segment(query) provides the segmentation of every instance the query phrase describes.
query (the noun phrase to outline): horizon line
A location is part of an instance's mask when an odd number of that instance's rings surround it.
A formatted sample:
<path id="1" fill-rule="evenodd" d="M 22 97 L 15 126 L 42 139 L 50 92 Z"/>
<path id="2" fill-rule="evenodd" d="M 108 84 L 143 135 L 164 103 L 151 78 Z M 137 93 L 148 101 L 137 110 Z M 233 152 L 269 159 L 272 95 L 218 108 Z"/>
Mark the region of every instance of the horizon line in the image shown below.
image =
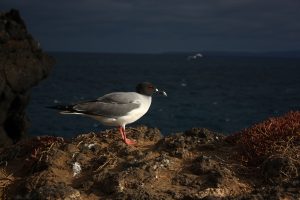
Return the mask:
<path id="1" fill-rule="evenodd" d="M 222 51 L 214 50 L 210 50 L 204 51 L 206 50 L 200 51 L 174 51 L 154 52 L 116 52 L 106 51 L 108 52 L 100 51 L 76 51 L 56 50 L 43 50 L 44 52 L 51 53 L 72 53 L 77 54 L 75 53 L 90 54 L 108 54 L 139 55 L 154 55 L 175 54 L 180 54 L 185 55 L 183 54 L 189 55 L 199 53 L 203 54 L 220 55 L 228 56 L 230 55 L 261 56 L 282 56 L 284 57 L 289 56 L 296 57 L 300 57 L 300 50 L 284 50 L 264 51 L 238 51 L 228 50 Z"/>

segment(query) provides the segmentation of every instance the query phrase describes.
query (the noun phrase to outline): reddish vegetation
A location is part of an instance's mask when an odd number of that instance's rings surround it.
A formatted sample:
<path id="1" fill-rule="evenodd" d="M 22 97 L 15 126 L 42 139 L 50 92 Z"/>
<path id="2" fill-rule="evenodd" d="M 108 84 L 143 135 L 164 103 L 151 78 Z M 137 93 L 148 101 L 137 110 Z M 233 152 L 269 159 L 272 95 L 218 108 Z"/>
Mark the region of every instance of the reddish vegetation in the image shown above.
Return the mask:
<path id="1" fill-rule="evenodd" d="M 300 111 L 292 111 L 283 116 L 279 117 L 269 118 L 269 119 L 244 130 L 238 133 L 228 137 L 227 140 L 233 142 L 239 146 L 240 150 L 239 154 L 241 159 L 251 165 L 257 165 L 261 163 L 268 157 L 275 154 L 280 154 L 289 157 L 294 160 L 299 162 L 300 154 L 299 156 L 300 144 Z"/>

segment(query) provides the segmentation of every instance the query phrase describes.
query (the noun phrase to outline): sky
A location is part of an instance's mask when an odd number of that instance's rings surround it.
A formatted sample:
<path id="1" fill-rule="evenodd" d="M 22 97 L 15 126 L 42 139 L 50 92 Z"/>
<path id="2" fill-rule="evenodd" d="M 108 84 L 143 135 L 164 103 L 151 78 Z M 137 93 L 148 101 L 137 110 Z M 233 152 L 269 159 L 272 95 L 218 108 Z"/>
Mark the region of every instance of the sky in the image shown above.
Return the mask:
<path id="1" fill-rule="evenodd" d="M 300 0 L 158 0 L 53 0 L 49 1 L 33 0 L 0 0 L 0 11 L 6 11 L 12 8 L 18 9 L 27 26 L 28 30 L 46 51 L 98 52 L 154 53 L 171 52 L 204 51 L 281 51 L 300 50 Z"/>

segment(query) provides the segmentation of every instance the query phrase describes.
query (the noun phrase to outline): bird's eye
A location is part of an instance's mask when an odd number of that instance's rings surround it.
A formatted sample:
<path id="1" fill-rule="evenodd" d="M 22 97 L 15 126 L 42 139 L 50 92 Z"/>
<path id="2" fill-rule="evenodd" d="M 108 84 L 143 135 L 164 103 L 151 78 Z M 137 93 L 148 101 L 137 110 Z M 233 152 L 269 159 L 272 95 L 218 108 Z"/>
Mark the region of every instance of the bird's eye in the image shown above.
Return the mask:
<path id="1" fill-rule="evenodd" d="M 151 85 L 147 87 L 150 89 L 154 89 L 155 88 Z"/>

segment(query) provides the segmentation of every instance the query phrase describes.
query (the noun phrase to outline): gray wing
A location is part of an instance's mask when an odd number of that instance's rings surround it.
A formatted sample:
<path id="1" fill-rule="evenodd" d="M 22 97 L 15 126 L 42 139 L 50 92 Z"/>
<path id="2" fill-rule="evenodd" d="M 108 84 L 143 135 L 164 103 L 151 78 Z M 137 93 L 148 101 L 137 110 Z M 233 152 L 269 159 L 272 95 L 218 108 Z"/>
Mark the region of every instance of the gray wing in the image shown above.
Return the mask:
<path id="1" fill-rule="evenodd" d="M 137 97 L 136 93 L 125 93 L 119 92 L 117 93 L 113 93 L 105 95 L 106 96 L 101 97 L 94 101 L 89 101 L 76 104 L 73 106 L 73 110 L 77 112 L 91 115 L 95 115 L 107 117 L 116 117 L 125 115 L 129 112 L 140 107 L 140 103 L 137 101 Z"/>

